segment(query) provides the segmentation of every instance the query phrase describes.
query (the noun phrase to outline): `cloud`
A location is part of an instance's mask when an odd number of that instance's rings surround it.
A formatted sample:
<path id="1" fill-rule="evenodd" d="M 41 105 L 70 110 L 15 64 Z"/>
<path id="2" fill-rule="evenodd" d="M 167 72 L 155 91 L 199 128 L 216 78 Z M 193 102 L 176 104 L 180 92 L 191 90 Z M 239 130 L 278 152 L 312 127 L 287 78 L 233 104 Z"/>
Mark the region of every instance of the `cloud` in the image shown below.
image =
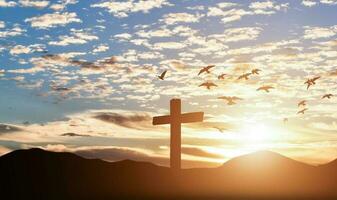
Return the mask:
<path id="1" fill-rule="evenodd" d="M 0 21 L 0 28 L 4 28 L 5 26 L 5 22 L 4 21 Z"/>
<path id="2" fill-rule="evenodd" d="M 179 42 L 158 42 L 153 45 L 153 49 L 157 50 L 170 49 L 181 49 L 186 47 L 186 44 Z"/>
<path id="3" fill-rule="evenodd" d="M 159 64 L 164 65 L 168 65 L 173 69 L 179 71 L 183 70 L 187 70 L 188 69 L 188 65 L 185 63 L 179 60 L 165 60 L 163 61 Z"/>
<path id="4" fill-rule="evenodd" d="M 251 12 L 241 9 L 234 8 L 229 10 L 223 10 L 222 8 L 216 7 L 210 7 L 208 12 L 207 15 L 210 16 L 220 16 L 222 17 L 221 21 L 224 23 L 227 23 L 240 20 L 243 16 L 252 14 L 251 13 Z"/>
<path id="5" fill-rule="evenodd" d="M 78 18 L 77 19 L 77 14 L 73 12 L 69 13 L 69 12 L 60 13 L 58 12 L 54 12 L 56 13 L 46 14 L 30 18 L 25 19 L 25 22 L 30 22 L 32 27 L 40 29 L 44 29 L 53 28 L 59 26 L 64 26 L 70 23 L 79 23 L 83 22 Z"/>
<path id="6" fill-rule="evenodd" d="M 326 4 L 333 5 L 337 5 L 337 0 L 320 0 L 321 3 Z"/>
<path id="7" fill-rule="evenodd" d="M 90 135 L 80 134 L 68 132 L 69 133 L 65 133 L 61 134 L 61 136 L 76 137 L 90 137 Z"/>
<path id="8" fill-rule="evenodd" d="M 71 35 L 69 36 L 65 35 L 59 36 L 59 41 L 51 41 L 48 43 L 49 45 L 62 46 L 67 46 L 71 44 L 84 44 L 88 42 L 89 41 L 97 40 L 100 38 L 96 37 L 98 36 L 92 35 L 82 30 L 71 29 Z"/>
<path id="9" fill-rule="evenodd" d="M 17 3 L 13 1 L 0 0 L 0 7 L 13 7 L 17 5 Z"/>
<path id="10" fill-rule="evenodd" d="M 337 76 L 337 70 L 330 72 L 330 74 L 328 75 L 333 76 Z"/>
<path id="11" fill-rule="evenodd" d="M 262 2 L 252 2 L 249 6 L 249 8 L 251 8 L 255 14 L 264 14 L 268 15 L 273 14 L 277 11 L 284 10 L 282 11 L 286 11 L 288 9 L 289 5 L 289 3 L 278 4 L 272 1 L 266 1 Z"/>
<path id="12" fill-rule="evenodd" d="M 94 114 L 94 118 L 101 120 L 105 122 L 112 123 L 121 126 L 129 128 L 138 129 L 145 129 L 152 128 L 152 117 L 146 113 L 140 114 L 126 113 L 122 114 L 114 113 L 109 112 L 111 113 L 100 113 Z"/>
<path id="13" fill-rule="evenodd" d="M 5 134 L 13 132 L 17 132 L 22 131 L 22 129 L 15 126 L 3 124 L 0 124 L 0 134 Z"/>
<path id="14" fill-rule="evenodd" d="M 114 35 L 114 38 L 125 40 L 128 40 L 132 38 L 132 35 L 128 33 L 120 33 L 122 34 L 118 34 Z"/>
<path id="15" fill-rule="evenodd" d="M 107 51 L 108 49 L 109 51 L 109 46 L 105 44 L 102 44 L 98 46 L 94 49 L 93 50 L 94 53 L 103 52 Z"/>
<path id="16" fill-rule="evenodd" d="M 210 37 L 215 38 L 219 40 L 227 43 L 230 42 L 235 42 L 247 40 L 255 40 L 260 34 L 263 29 L 259 27 L 241 27 L 239 28 L 230 28 L 225 30 L 223 34 L 220 34 L 210 35 Z"/>
<path id="17" fill-rule="evenodd" d="M 169 37 L 173 35 L 172 31 L 168 29 L 158 29 L 156 30 L 146 31 L 142 30 L 136 33 L 139 36 L 145 38 L 162 37 Z"/>
<path id="18" fill-rule="evenodd" d="M 50 6 L 50 8 L 56 11 L 61 11 L 65 9 L 67 5 L 71 4 L 75 4 L 78 3 L 78 0 L 62 0 L 60 1 L 57 2 L 59 3 L 55 3 Z"/>
<path id="19" fill-rule="evenodd" d="M 9 53 L 13 55 L 24 54 L 28 54 L 34 52 L 40 52 L 44 51 L 45 46 L 40 44 L 36 44 L 27 46 L 20 45 L 16 45 L 10 49 Z"/>
<path id="20" fill-rule="evenodd" d="M 19 2 L 21 5 L 21 6 L 25 7 L 29 7 L 44 8 L 48 6 L 50 2 L 45 0 L 19 0 Z"/>
<path id="21" fill-rule="evenodd" d="M 25 46 L 19 45 L 14 46 L 10 51 L 10 54 L 14 55 L 19 54 L 27 54 L 31 52 L 31 49 Z"/>
<path id="22" fill-rule="evenodd" d="M 0 30 L 0 38 L 12 37 L 21 35 L 25 32 L 27 31 L 25 30 L 21 28 L 20 28 L 18 24 L 16 24 L 13 26 L 14 27 L 10 29 Z"/>
<path id="23" fill-rule="evenodd" d="M 310 0 L 303 0 L 302 3 L 304 6 L 311 7 L 316 5 L 317 3 L 317 2 Z"/>
<path id="24" fill-rule="evenodd" d="M 62 55 L 54 54 L 49 54 L 42 56 L 43 59 L 54 62 L 62 64 L 66 66 L 72 65 L 81 67 L 82 69 L 101 70 L 108 69 L 106 68 L 113 67 L 116 63 L 117 61 L 115 57 L 113 56 L 112 56 L 109 58 L 102 60 L 103 61 L 92 62 L 80 60 L 72 59 Z"/>
<path id="25" fill-rule="evenodd" d="M 329 27 L 315 27 L 305 26 L 304 29 L 304 39 L 314 39 L 325 38 L 329 38 L 336 35 L 337 33 L 337 25 Z"/>
<path id="26" fill-rule="evenodd" d="M 104 8 L 106 9 L 112 14 L 116 17 L 121 18 L 126 17 L 130 14 L 128 13 L 140 12 L 147 13 L 151 10 L 155 8 L 160 8 L 164 6 L 168 6 L 173 5 L 166 0 L 157 0 L 147 1 L 143 0 L 137 1 L 132 0 L 128 0 L 126 1 L 118 1 L 110 2 L 108 1 L 91 5 L 91 7 L 98 8 Z"/>
<path id="27" fill-rule="evenodd" d="M 268 15 L 275 14 L 277 10 L 278 11 L 285 11 L 289 8 L 289 3 L 279 4 L 276 3 L 272 1 L 266 1 L 260 2 L 252 2 L 249 6 L 250 10 L 246 10 L 242 8 L 236 8 L 240 5 L 239 4 L 231 3 L 217 4 L 217 6 L 213 7 L 209 7 L 208 11 L 207 16 L 218 16 L 223 18 L 221 20 L 224 24 L 240 20 L 243 16 L 252 15 Z"/>
<path id="28" fill-rule="evenodd" d="M 239 5 L 237 3 L 227 2 L 224 2 L 216 4 L 219 6 L 217 7 L 224 8 L 228 8 L 233 7 Z"/>
<path id="29" fill-rule="evenodd" d="M 322 122 L 314 122 L 310 124 L 312 125 L 311 126 L 314 128 L 318 129 L 322 131 L 337 131 L 337 123 L 335 122 L 328 123 Z"/>
<path id="30" fill-rule="evenodd" d="M 187 13 L 170 13 L 165 15 L 164 15 L 163 19 L 162 20 L 160 20 L 169 25 L 171 25 L 183 22 L 184 23 L 194 23 L 198 22 L 202 15 L 195 15 Z"/>

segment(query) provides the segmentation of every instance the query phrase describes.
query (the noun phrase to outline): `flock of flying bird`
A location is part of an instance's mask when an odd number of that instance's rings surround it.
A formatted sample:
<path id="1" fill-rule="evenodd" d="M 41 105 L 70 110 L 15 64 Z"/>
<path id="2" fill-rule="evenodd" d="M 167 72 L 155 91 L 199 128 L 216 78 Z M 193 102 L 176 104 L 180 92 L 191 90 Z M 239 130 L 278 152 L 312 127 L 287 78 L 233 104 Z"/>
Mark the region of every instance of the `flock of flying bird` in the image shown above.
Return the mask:
<path id="1" fill-rule="evenodd" d="M 222 96 L 217 98 L 220 99 L 227 101 L 227 105 L 233 105 L 237 103 L 235 102 L 239 100 L 243 100 L 244 99 L 235 96 Z M 260 75 L 261 70 L 256 68 L 252 70 L 251 71 L 251 72 L 240 75 L 237 79 L 238 80 L 249 80 L 249 76 L 254 75 Z M 308 109 L 307 107 L 306 109 L 307 101 L 308 100 L 303 100 L 298 103 L 297 107 L 302 109 L 297 112 L 297 114 L 304 114 Z M 317 80 L 321 78 L 320 76 L 316 76 L 304 82 L 307 86 L 307 91 L 311 86 L 315 85 Z M 204 73 L 211 74 L 210 69 L 214 68 L 216 66 L 214 65 L 209 65 L 205 67 L 204 67 L 199 71 L 198 76 Z M 218 86 L 214 83 L 210 81 L 207 81 L 199 85 L 199 87 L 204 87 L 208 89 L 209 91 L 212 87 L 216 87 Z M 274 87 L 269 85 L 265 85 L 258 88 L 257 87 L 257 91 L 264 91 L 268 93 L 272 89 L 274 89 Z M 167 70 L 163 71 L 158 77 L 159 79 L 164 80 Z M 325 99 L 325 98 L 329 99 L 333 97 L 333 94 L 329 94 L 322 95 L 321 99 Z M 228 75 L 223 73 L 217 76 L 218 80 L 224 80 L 226 75 Z M 288 122 L 288 118 L 284 118 L 282 122 Z"/>
<path id="2" fill-rule="evenodd" d="M 296 113 L 298 114 L 304 114 L 308 109 L 307 107 L 306 109 L 307 101 L 308 100 L 303 100 L 299 102 L 297 106 L 300 107 L 301 107 L 303 108 Z M 316 77 L 310 79 L 306 79 L 308 80 L 303 83 L 307 85 L 307 90 L 312 86 L 316 84 L 316 82 L 315 81 L 321 78 L 320 76 L 316 76 Z M 321 99 L 325 99 L 325 98 L 329 99 L 333 97 L 333 94 L 332 94 L 328 93 L 330 94 L 326 94 L 321 97 Z M 289 121 L 285 117 L 284 122 Z"/>

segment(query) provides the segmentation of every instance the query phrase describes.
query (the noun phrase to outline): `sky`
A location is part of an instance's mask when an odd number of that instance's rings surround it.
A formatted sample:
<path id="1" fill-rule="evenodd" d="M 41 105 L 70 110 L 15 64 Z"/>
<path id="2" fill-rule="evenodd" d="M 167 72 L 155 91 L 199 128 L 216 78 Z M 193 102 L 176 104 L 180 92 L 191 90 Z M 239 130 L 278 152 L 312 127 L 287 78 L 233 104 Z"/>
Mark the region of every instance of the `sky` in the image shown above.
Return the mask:
<path id="1" fill-rule="evenodd" d="M 337 0 L 290 0 L 286 1 L 256 0 L 247 1 L 185 0 L 181 1 L 159 0 L 138 1 L 134 0 L 117 1 L 43 0 L 0 0 L 0 155 L 16 149 L 37 147 L 53 151 L 69 151 L 88 158 L 99 158 L 110 161 L 129 159 L 153 162 L 162 165 L 168 165 L 170 125 L 152 126 L 152 116 L 169 114 L 169 99 L 181 98 L 183 112 L 204 111 L 204 123 L 182 124 L 182 158 L 184 167 L 217 166 L 234 157 L 255 151 L 268 150 L 280 153 L 291 158 L 315 165 L 325 163 L 337 158 L 337 11 Z M 235 96 L 241 98 L 233 105 L 229 105 L 221 96 Z M 260 69 L 259 74 L 249 74 L 248 80 L 238 78 L 254 69 Z M 320 76 L 308 90 L 304 81 Z M 216 65 L 207 73 L 198 74 L 201 68 L 210 65 Z M 211 82 L 217 85 L 209 90 L 199 85 L 205 82 Z M 167 69 L 164 81 L 156 77 Z M 272 87 L 269 92 L 257 89 L 264 86 Z M 217 79 L 220 74 L 226 74 L 223 79 Z M 331 98 L 321 98 L 327 94 L 332 94 Z M 304 100 L 306 105 L 297 105 Z M 297 113 L 305 108 L 304 113 Z"/>

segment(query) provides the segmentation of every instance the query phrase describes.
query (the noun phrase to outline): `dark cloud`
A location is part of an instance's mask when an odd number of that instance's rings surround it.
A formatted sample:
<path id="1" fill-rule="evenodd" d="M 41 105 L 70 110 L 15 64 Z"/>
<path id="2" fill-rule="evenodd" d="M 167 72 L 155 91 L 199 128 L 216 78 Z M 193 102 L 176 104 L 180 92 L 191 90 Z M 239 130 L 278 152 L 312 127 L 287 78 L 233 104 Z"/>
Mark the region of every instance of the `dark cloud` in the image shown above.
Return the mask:
<path id="1" fill-rule="evenodd" d="M 4 133 L 2 134 L 8 133 L 22 131 L 22 129 L 11 125 L 1 124 L 0 125 L 0 134 Z"/>
<path id="2" fill-rule="evenodd" d="M 62 92 L 70 91 L 70 88 L 64 87 L 54 86 L 50 87 L 52 88 L 52 90 L 56 91 L 61 92 L 64 91 Z"/>
<path id="3" fill-rule="evenodd" d="M 81 134 L 73 133 L 64 133 L 60 135 L 62 136 L 77 137 L 90 137 L 90 135 Z"/>
<path id="4" fill-rule="evenodd" d="M 289 47 L 287 48 L 285 48 L 274 50 L 272 53 L 280 55 L 290 56 L 294 57 L 298 55 L 301 52 L 298 49 Z"/>
<path id="5" fill-rule="evenodd" d="M 107 112 L 105 113 L 100 113 L 95 115 L 94 118 L 107 122 L 115 124 L 121 126 L 129 128 L 138 129 L 142 129 L 153 128 L 152 123 L 151 125 L 152 119 L 151 115 L 145 114 L 140 114 L 124 115 L 116 113 Z"/>
<path id="6" fill-rule="evenodd" d="M 194 147 L 182 147 L 181 149 L 183 154 L 186 154 L 194 156 L 210 158 L 221 159 L 225 158 L 222 155 L 208 152 L 200 148 Z"/>
<path id="7" fill-rule="evenodd" d="M 337 76 L 337 70 L 330 72 L 330 76 Z"/>
<path id="8" fill-rule="evenodd" d="M 117 60 L 115 56 L 112 56 L 108 58 L 101 61 L 96 61 L 94 62 L 79 60 L 72 59 L 55 54 L 46 54 L 48 55 L 43 55 L 42 58 L 49 60 L 63 62 L 67 63 L 70 65 L 78 66 L 79 67 L 84 69 L 101 70 L 114 65 L 117 63 Z"/>

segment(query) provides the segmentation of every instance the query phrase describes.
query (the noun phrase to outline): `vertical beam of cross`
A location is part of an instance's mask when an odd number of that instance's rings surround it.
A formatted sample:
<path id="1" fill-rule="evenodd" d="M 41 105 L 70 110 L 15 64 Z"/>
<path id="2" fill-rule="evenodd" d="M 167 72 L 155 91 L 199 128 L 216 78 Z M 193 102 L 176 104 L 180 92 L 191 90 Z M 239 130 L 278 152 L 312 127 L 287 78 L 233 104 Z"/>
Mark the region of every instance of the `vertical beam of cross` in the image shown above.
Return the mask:
<path id="1" fill-rule="evenodd" d="M 181 100 L 179 99 L 172 99 L 170 102 L 170 114 L 171 118 L 170 122 L 170 165 L 172 169 L 180 169 L 181 165 L 181 124 L 180 120 L 181 116 Z"/>

